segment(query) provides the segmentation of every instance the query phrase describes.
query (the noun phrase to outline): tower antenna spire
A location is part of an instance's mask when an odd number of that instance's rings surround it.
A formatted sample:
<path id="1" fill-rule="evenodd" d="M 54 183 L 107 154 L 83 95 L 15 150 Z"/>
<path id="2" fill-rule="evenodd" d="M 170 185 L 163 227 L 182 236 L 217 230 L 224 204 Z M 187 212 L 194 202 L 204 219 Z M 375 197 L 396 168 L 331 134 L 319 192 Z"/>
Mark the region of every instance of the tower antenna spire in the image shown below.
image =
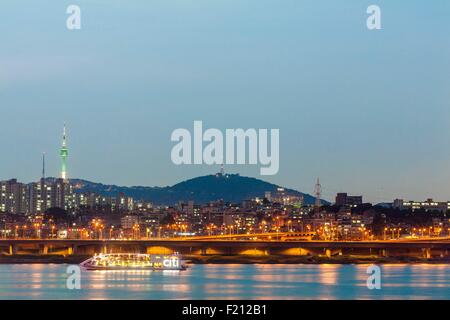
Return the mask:
<path id="1" fill-rule="evenodd" d="M 63 144 L 62 142 L 63 147 L 64 147 L 68 146 L 66 144 L 66 125 L 64 122 L 63 133 Z"/>
<path id="2" fill-rule="evenodd" d="M 316 197 L 315 202 L 315 207 L 316 215 L 319 215 L 319 213 L 321 205 L 321 199 L 322 187 L 320 183 L 320 179 L 318 177 L 317 180 L 315 187 L 315 191 L 314 192 Z"/>
<path id="3" fill-rule="evenodd" d="M 42 179 L 45 180 L 45 152 L 43 152 L 42 157 Z"/>

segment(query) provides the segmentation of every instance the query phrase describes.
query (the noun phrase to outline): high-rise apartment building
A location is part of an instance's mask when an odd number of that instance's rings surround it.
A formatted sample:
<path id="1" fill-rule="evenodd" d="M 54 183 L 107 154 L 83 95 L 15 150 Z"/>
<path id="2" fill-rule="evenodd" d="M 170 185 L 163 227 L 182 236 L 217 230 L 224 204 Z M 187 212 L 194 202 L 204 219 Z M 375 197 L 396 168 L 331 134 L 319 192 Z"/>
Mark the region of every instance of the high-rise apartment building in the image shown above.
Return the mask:
<path id="1" fill-rule="evenodd" d="M 12 179 L 7 181 L 0 181 L 0 212 L 6 212 L 15 214 L 20 213 L 26 211 L 27 203 L 27 189 L 25 184 L 19 183 L 16 179 Z"/>

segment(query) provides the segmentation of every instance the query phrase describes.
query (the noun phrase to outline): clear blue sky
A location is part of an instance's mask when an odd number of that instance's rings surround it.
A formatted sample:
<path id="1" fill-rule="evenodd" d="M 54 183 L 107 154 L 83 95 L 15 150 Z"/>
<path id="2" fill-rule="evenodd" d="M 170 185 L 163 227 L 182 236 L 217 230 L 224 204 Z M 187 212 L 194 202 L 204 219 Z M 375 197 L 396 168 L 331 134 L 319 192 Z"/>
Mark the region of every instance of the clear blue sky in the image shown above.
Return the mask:
<path id="1" fill-rule="evenodd" d="M 47 152 L 47 175 L 58 175 L 60 138 L 63 123 L 67 121 L 69 136 L 69 176 L 124 185 L 169 185 L 188 178 L 217 171 L 217 167 L 199 166 L 174 166 L 170 159 L 170 133 L 178 127 L 192 128 L 193 120 L 203 120 L 204 126 L 219 128 L 280 128 L 280 170 L 277 175 L 263 178 L 271 182 L 312 193 L 316 177 L 321 176 L 325 198 L 330 199 L 338 191 L 364 195 L 370 202 L 390 201 L 395 198 L 450 200 L 450 2 L 446 0 L 425 1 L 331 0 L 236 0 L 80 1 L 4 0 L 0 12 L 0 146 L 0 179 L 16 177 L 23 181 L 36 180 L 40 175 L 42 150 Z M 369 31 L 366 27 L 366 7 L 377 3 L 382 9 L 382 31 Z M 68 4 L 78 4 L 82 11 L 82 30 L 68 31 L 65 25 Z M 228 166 L 226 171 L 259 177 L 259 166 Z"/>

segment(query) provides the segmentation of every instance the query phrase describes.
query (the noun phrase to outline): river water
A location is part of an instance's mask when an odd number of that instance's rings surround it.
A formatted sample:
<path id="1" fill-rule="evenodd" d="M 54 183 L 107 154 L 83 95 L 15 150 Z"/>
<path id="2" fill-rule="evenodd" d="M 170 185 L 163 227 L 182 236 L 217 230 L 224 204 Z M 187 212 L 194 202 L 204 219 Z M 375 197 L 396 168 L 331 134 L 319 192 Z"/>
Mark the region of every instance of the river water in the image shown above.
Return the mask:
<path id="1" fill-rule="evenodd" d="M 381 289 L 369 290 L 367 286 L 367 265 L 244 265 L 240 264 L 230 265 L 193 265 L 186 271 L 177 272 L 145 271 L 82 271 L 80 279 L 81 289 L 71 290 L 67 288 L 67 265 L 43 264 L 30 264 L 26 265 L 0 265 L 0 299 L 446 299 L 450 299 L 450 265 L 381 265 Z"/>

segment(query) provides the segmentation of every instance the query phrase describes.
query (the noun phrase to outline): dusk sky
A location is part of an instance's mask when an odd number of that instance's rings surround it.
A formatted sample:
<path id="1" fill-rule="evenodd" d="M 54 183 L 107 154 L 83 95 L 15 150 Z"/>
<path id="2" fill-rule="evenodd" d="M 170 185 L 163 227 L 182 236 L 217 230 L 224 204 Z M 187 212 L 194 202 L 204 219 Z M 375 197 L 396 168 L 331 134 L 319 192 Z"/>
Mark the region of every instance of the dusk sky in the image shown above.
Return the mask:
<path id="1" fill-rule="evenodd" d="M 202 120 L 205 128 L 275 128 L 280 129 L 280 170 L 276 176 L 259 176 L 259 165 L 226 166 L 225 171 L 254 177 L 309 193 L 313 192 L 316 178 L 320 176 L 325 200 L 332 200 L 337 191 L 363 195 L 366 200 L 376 202 L 391 201 L 395 198 L 450 200 L 450 2 L 446 0 L 427 1 L 331 0 L 236 0 L 80 1 L 4 0 L 0 12 L 0 108 L 1 134 L 0 179 L 16 178 L 25 182 L 37 180 L 41 173 L 41 153 L 47 152 L 47 176 L 59 175 L 59 153 L 63 123 L 67 122 L 69 157 L 68 164 L 69 176 L 108 184 L 161 186 L 170 185 L 196 176 L 218 172 L 220 166 L 175 166 L 170 159 L 172 130 L 179 128 L 193 129 L 193 120 Z M 70 31 L 66 27 L 66 9 L 71 3 L 81 6 L 81 30 Z M 382 30 L 367 30 L 367 7 L 372 4 L 380 5 L 382 14 Z"/>

